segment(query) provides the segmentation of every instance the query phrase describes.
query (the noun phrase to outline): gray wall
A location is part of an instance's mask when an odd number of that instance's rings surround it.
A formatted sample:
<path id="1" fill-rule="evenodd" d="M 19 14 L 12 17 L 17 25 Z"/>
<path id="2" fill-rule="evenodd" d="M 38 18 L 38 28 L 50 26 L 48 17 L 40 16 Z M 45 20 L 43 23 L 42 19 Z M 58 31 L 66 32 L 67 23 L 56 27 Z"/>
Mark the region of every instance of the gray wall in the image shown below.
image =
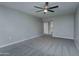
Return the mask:
<path id="1" fill-rule="evenodd" d="M 42 35 L 43 31 L 43 25 L 42 20 L 38 18 L 27 14 L 13 9 L 7 8 L 3 6 L 0 6 L 0 46 L 4 45 L 18 41 L 23 40 L 25 40 L 35 37 Z"/>
<path id="2" fill-rule="evenodd" d="M 75 37 L 74 35 L 75 39 L 75 43 L 77 48 L 79 49 L 79 6 L 78 8 L 75 15 Z"/>
<path id="3" fill-rule="evenodd" d="M 72 14 L 65 14 L 67 15 L 62 15 L 49 18 L 47 18 L 44 20 L 42 21 L 52 21 L 52 19 L 54 24 L 53 27 L 54 25 L 53 30 L 53 36 L 56 37 L 64 38 L 73 39 L 74 37 L 74 15 Z"/>

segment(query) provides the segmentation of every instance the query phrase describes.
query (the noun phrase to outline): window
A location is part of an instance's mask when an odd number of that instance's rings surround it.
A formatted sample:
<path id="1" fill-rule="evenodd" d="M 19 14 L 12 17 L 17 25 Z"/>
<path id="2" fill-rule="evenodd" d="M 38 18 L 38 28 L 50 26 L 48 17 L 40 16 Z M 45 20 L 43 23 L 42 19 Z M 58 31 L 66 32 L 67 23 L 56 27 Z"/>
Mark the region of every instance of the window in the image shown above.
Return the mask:
<path id="1" fill-rule="evenodd" d="M 48 22 L 44 22 L 44 34 L 48 34 Z"/>

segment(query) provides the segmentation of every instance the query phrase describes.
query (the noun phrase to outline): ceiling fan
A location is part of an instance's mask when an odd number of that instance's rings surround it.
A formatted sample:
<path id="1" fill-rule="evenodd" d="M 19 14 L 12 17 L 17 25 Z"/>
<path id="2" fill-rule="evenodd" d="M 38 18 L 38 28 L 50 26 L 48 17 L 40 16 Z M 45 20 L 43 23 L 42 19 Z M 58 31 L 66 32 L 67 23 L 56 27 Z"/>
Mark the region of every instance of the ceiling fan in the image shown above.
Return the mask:
<path id="1" fill-rule="evenodd" d="M 43 11 L 45 15 L 48 11 L 51 12 L 56 12 L 50 9 L 58 8 L 59 6 L 48 7 L 48 4 L 50 3 L 46 2 L 45 1 L 45 6 L 44 7 L 34 6 L 36 8 L 41 9 L 35 12 L 39 12 Z"/>

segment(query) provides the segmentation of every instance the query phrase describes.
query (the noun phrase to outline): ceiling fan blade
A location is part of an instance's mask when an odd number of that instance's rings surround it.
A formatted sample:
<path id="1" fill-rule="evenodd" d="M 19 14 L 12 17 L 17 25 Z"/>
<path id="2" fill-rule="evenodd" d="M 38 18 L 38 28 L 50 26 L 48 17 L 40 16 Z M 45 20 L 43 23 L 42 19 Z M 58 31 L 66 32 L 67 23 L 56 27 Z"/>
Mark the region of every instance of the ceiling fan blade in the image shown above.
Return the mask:
<path id="1" fill-rule="evenodd" d="M 60 6 L 52 6 L 54 7 L 49 7 L 48 9 L 58 8 Z"/>
<path id="2" fill-rule="evenodd" d="M 42 7 L 34 6 L 35 8 L 44 9 Z"/>
<path id="3" fill-rule="evenodd" d="M 39 10 L 35 12 L 40 12 L 44 10 Z"/>
<path id="4" fill-rule="evenodd" d="M 54 12 L 56 11 L 49 10 L 47 11 Z"/>

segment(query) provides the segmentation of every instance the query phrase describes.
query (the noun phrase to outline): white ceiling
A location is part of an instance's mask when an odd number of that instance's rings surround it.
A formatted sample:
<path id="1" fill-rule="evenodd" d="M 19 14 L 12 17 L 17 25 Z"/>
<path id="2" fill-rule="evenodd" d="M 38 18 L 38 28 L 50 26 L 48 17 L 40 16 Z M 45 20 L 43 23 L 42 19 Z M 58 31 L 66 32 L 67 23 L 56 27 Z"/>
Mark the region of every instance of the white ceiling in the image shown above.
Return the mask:
<path id="1" fill-rule="evenodd" d="M 50 17 L 49 16 L 51 17 L 57 15 L 61 15 L 69 13 L 74 13 L 79 3 L 77 2 L 49 2 L 49 6 L 51 7 L 52 6 L 58 5 L 60 7 L 52 10 L 56 11 L 52 13 L 50 12 L 48 12 L 47 15 L 44 15 L 42 10 L 42 12 L 34 12 L 40 9 L 38 9 L 33 6 L 38 6 L 43 7 L 45 3 L 43 2 L 0 2 L 0 4 L 8 7 L 22 11 L 26 13 L 28 13 L 37 17 L 43 18 L 41 17 L 45 16 L 48 17 L 46 16 Z"/>

